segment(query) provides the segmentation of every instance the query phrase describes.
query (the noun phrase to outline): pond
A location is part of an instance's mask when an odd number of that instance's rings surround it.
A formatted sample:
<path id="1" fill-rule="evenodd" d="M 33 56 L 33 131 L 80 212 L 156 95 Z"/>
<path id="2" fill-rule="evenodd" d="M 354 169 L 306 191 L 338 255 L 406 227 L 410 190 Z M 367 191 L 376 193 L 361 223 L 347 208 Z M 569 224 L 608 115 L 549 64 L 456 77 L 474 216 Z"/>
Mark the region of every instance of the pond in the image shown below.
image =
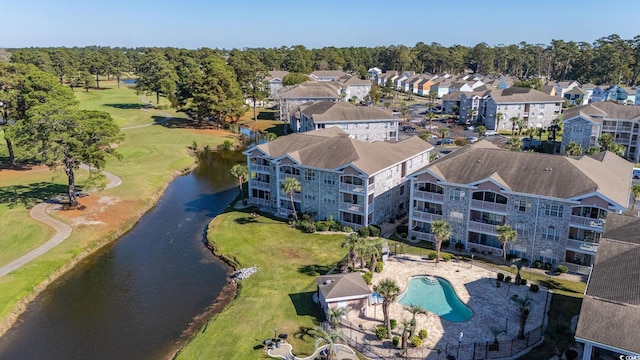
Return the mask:
<path id="1" fill-rule="evenodd" d="M 13 327 L 0 340 L 0 359 L 154 359 L 165 358 L 174 350 L 178 341 L 193 319 L 214 303 L 227 283 L 227 276 L 230 268 L 211 253 L 203 244 L 206 227 L 212 218 L 221 213 L 238 194 L 235 180 L 229 173 L 230 166 L 246 161 L 240 151 L 221 151 L 201 155 L 198 168 L 190 174 L 175 179 L 166 190 L 156 207 L 149 211 L 130 232 L 83 261 L 51 285 L 35 299 Z"/>

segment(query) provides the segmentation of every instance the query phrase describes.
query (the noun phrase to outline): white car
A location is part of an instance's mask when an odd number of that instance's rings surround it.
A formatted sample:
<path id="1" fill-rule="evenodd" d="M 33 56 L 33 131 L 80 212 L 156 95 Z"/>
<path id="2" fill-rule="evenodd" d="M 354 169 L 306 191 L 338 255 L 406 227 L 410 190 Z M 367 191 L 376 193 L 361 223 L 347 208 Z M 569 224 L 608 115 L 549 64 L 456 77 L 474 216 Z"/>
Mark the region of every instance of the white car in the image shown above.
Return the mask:
<path id="1" fill-rule="evenodd" d="M 468 141 L 471 143 L 474 143 L 478 141 L 479 139 L 476 137 L 468 137 L 467 140 Z"/>
<path id="2" fill-rule="evenodd" d="M 491 136 L 498 135 L 497 131 L 493 130 L 488 130 L 483 134 L 487 136 Z"/>

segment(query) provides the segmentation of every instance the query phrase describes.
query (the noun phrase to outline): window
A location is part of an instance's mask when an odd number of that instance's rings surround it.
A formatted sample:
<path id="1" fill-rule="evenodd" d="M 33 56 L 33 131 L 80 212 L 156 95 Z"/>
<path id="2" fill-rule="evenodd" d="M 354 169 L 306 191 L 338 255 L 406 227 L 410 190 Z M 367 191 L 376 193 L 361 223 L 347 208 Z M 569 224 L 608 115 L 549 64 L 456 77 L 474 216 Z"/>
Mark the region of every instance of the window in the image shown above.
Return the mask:
<path id="1" fill-rule="evenodd" d="M 523 223 L 520 222 L 515 224 L 515 229 L 518 235 L 522 236 L 526 235 L 527 231 L 527 225 Z"/>
<path id="2" fill-rule="evenodd" d="M 546 240 L 557 241 L 559 241 L 559 236 L 558 236 L 556 228 L 552 226 L 550 226 L 543 230 L 542 238 Z"/>
<path id="3" fill-rule="evenodd" d="M 450 192 L 449 200 L 458 201 L 464 196 L 464 193 L 459 189 L 452 189 Z"/>
<path id="4" fill-rule="evenodd" d="M 315 196 L 313 195 L 305 194 L 304 196 L 305 200 L 315 200 Z"/>
<path id="5" fill-rule="evenodd" d="M 326 185 L 335 185 L 336 181 L 336 175 L 332 174 L 327 174 L 325 173 L 323 177 L 323 183 Z"/>
<path id="6" fill-rule="evenodd" d="M 518 211 L 524 212 L 528 212 L 531 211 L 532 205 L 528 200 L 522 200 L 518 199 L 514 201 L 514 209 Z"/>
<path id="7" fill-rule="evenodd" d="M 464 219 L 464 217 L 463 213 L 454 210 L 450 212 L 449 217 L 450 221 L 454 223 L 462 223 Z"/>
<path id="8" fill-rule="evenodd" d="M 418 190 L 427 192 L 441 194 L 443 193 L 443 189 L 442 187 L 432 183 L 424 183 L 418 185 Z"/>
<path id="9" fill-rule="evenodd" d="M 547 204 L 545 204 L 545 215 L 547 216 L 558 217 L 562 217 L 563 215 L 563 205 Z"/>
<path id="10" fill-rule="evenodd" d="M 400 188 L 400 195 L 404 195 L 405 191 L 405 187 L 403 184 Z"/>
<path id="11" fill-rule="evenodd" d="M 310 181 L 316 180 L 315 179 L 315 171 L 311 170 L 305 170 L 305 180 Z"/>
<path id="12" fill-rule="evenodd" d="M 488 191 L 477 191 L 472 194 L 472 199 L 475 200 L 483 201 L 493 203 L 506 204 L 507 202 L 507 198 L 501 195 L 494 192 Z"/>

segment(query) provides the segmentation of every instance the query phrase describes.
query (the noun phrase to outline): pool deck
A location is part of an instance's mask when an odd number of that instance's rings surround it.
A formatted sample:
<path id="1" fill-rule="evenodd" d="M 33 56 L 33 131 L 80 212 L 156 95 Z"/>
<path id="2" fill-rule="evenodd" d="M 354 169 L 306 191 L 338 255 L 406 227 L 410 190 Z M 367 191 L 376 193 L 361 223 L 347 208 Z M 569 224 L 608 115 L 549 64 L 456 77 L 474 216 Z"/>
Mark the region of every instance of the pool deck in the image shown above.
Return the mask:
<path id="1" fill-rule="evenodd" d="M 443 349 L 447 345 L 457 345 L 462 331 L 462 344 L 493 341 L 492 327 L 503 329 L 507 326 L 507 334 L 502 333 L 497 337 L 500 341 L 513 339 L 517 336 L 519 328 L 519 313 L 510 298 L 516 293 L 520 298 L 528 295 L 532 300 L 531 311 L 526 325 L 525 332 L 532 330 L 542 325 L 544 317 L 545 301 L 550 301 L 551 296 L 547 297 L 547 289 L 540 287 L 540 291 L 536 293 L 530 292 L 528 286 L 518 286 L 502 283 L 500 288 L 496 287 L 496 273 L 474 265 L 469 262 L 441 262 L 436 266 L 434 261 L 418 256 L 406 255 L 392 258 L 387 261 L 383 272 L 375 275 L 373 281 L 374 285 L 384 278 L 391 278 L 397 282 L 402 292 L 406 290 L 409 278 L 413 276 L 428 275 L 444 278 L 451 283 L 458 296 L 474 313 L 469 321 L 457 323 L 447 321 L 432 313 L 426 315 L 420 314 L 416 316 L 417 330 L 425 329 L 429 332 L 425 347 Z M 349 319 L 350 323 L 356 326 L 361 325 L 365 329 L 373 329 L 383 322 L 382 304 L 369 306 L 365 315 L 357 318 L 353 315 Z M 399 325 L 403 319 L 411 319 L 411 314 L 397 301 L 390 306 L 390 318 L 397 320 Z M 399 335 L 402 327 L 398 326 L 392 335 Z"/>

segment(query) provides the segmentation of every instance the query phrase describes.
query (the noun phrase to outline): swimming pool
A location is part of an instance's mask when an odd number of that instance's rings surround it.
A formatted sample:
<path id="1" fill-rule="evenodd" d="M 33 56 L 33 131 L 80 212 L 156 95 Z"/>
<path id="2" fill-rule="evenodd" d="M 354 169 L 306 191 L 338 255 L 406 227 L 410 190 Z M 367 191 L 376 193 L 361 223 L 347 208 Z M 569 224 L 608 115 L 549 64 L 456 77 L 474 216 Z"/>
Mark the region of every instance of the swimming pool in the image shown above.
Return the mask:
<path id="1" fill-rule="evenodd" d="M 409 279 L 407 291 L 398 298 L 399 303 L 406 306 L 415 305 L 438 315 L 445 320 L 453 322 L 463 322 L 467 321 L 473 316 L 473 312 L 458 298 L 451 284 L 447 281 L 438 277 L 420 276 Z"/>

